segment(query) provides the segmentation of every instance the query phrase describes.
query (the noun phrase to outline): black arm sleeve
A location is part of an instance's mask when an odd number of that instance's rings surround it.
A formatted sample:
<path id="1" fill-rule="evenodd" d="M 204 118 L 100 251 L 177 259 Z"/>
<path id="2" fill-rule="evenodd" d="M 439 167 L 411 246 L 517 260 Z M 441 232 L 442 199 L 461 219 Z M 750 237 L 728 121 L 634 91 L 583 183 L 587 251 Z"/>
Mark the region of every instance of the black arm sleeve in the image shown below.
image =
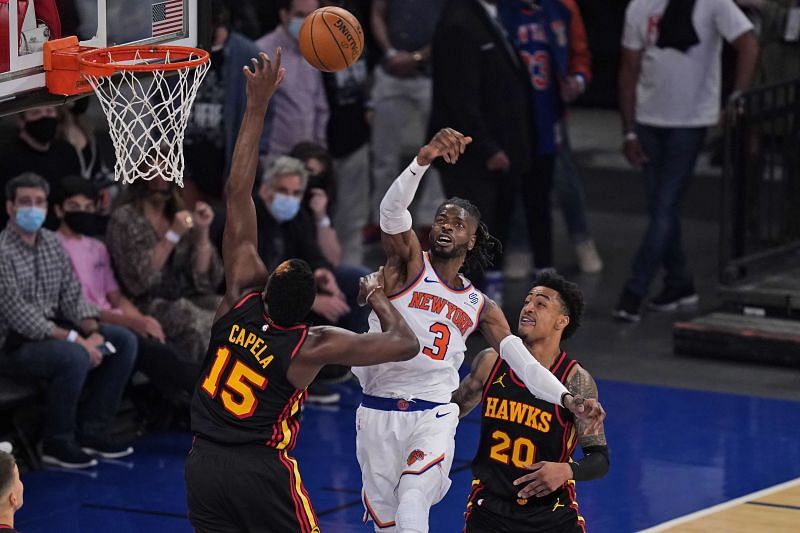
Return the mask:
<path id="1" fill-rule="evenodd" d="M 608 446 L 588 446 L 583 448 L 584 456 L 580 461 L 570 463 L 573 474 L 574 481 L 587 481 L 601 478 L 605 476 L 609 469 L 610 463 Z"/>

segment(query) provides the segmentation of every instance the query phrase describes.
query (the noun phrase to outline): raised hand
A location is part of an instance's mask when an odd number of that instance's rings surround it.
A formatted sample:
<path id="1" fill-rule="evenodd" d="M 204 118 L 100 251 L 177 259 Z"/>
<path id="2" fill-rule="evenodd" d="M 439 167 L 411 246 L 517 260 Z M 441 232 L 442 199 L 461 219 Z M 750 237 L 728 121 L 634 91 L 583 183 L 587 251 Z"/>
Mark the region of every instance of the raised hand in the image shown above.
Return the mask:
<path id="1" fill-rule="evenodd" d="M 368 299 L 375 291 L 382 291 L 385 285 L 383 266 L 380 266 L 378 270 L 360 278 L 359 283 L 359 291 L 357 299 L 359 306 L 364 306 L 368 303 Z"/>
<path id="2" fill-rule="evenodd" d="M 576 418 L 588 424 L 582 435 L 590 435 L 599 434 L 603 426 L 603 422 L 606 418 L 606 414 L 602 406 L 596 399 L 586 398 L 579 396 L 566 395 L 565 407 L 576 416 Z"/>
<path id="3" fill-rule="evenodd" d="M 444 128 L 435 134 L 431 141 L 420 149 L 417 156 L 417 160 L 420 165 L 428 165 L 440 156 L 448 163 L 455 164 L 460 156 L 464 153 L 466 146 L 472 142 L 472 138 L 450 128 Z"/>
<path id="4" fill-rule="evenodd" d="M 324 218 L 327 214 L 328 197 L 326 192 L 322 189 L 318 188 L 312 188 L 310 191 L 310 196 L 309 207 L 314 215 L 315 219 L 318 221 Z"/>
<path id="5" fill-rule="evenodd" d="M 193 222 L 197 227 L 205 230 L 209 228 L 213 221 L 214 217 L 214 213 L 211 207 L 205 202 L 198 201 L 195 206 L 193 217 Z"/>
<path id="6" fill-rule="evenodd" d="M 259 53 L 259 60 L 255 58 L 251 58 L 252 69 L 248 66 L 244 66 L 243 70 L 246 80 L 246 91 L 248 103 L 266 105 L 284 78 L 285 74 L 285 69 L 281 67 L 282 50 L 279 47 L 276 51 L 274 61 L 270 60 L 269 56 L 264 52 Z"/>
<path id="7" fill-rule="evenodd" d="M 175 213 L 170 229 L 180 236 L 185 235 L 194 225 L 194 220 L 192 214 L 187 210 L 182 210 Z"/>

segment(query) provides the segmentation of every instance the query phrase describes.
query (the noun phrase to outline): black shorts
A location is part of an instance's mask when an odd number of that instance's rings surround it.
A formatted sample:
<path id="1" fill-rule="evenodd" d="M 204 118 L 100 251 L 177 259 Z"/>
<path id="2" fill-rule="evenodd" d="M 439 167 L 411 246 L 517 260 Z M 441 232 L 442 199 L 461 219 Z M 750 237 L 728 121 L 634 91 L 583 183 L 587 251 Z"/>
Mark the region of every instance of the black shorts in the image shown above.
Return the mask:
<path id="1" fill-rule="evenodd" d="M 225 446 L 196 438 L 186 462 L 185 473 L 189 519 L 196 532 L 205 533 L 243 532 L 284 533 L 288 532 L 319 533 L 318 521 L 301 480 L 297 462 L 284 452 L 258 445 Z"/>
<path id="2" fill-rule="evenodd" d="M 527 505 L 523 507 L 482 493 L 468 503 L 465 515 L 465 524 L 464 533 L 517 533 L 523 531 L 557 533 L 586 533 L 584 519 L 578 514 L 577 505 L 567 491 L 563 491 L 549 505 Z"/>

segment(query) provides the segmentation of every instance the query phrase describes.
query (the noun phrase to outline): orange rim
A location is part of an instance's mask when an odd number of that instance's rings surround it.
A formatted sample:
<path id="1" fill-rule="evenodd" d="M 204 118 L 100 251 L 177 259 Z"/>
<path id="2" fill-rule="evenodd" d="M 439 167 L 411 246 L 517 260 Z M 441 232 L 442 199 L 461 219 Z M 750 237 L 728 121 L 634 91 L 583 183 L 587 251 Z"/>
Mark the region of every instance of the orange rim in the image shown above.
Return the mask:
<path id="1" fill-rule="evenodd" d="M 119 72 L 139 72 L 174 71 L 186 68 L 195 68 L 209 61 L 210 57 L 207 51 L 191 47 L 167 45 L 130 45 L 123 46 L 93 49 L 79 54 L 78 59 L 81 72 L 86 75 L 101 76 L 110 76 Z M 126 64 L 120 62 L 137 60 L 166 59 L 167 55 L 171 57 L 184 57 L 188 59 L 164 63 L 140 64 Z"/>

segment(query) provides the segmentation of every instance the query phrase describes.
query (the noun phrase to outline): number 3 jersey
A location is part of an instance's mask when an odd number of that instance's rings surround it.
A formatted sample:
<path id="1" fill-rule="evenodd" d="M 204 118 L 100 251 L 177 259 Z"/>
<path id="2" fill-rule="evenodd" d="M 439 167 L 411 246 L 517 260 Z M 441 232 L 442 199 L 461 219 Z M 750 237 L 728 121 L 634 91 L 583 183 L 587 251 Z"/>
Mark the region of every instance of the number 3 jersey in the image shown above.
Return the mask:
<path id="1" fill-rule="evenodd" d="M 480 485 L 487 494 L 524 505 L 529 501 L 517 500 L 517 494 L 521 487 L 513 485 L 514 480 L 530 472 L 521 466 L 539 461 L 568 462 L 577 444 L 577 436 L 572 413 L 558 406 L 535 397 L 516 376 L 504 360 L 498 358 L 485 385 L 481 405 L 481 428 L 479 446 L 472 464 L 473 473 L 476 479 L 474 486 Z M 562 352 L 550 370 L 563 384 L 577 362 Z M 529 499 L 532 503 L 546 505 L 560 496 L 562 491 L 558 490 L 546 497 Z"/>
<path id="2" fill-rule="evenodd" d="M 461 277 L 463 289 L 455 289 L 448 286 L 438 275 L 431 264 L 427 253 L 423 253 L 423 269 L 413 282 L 400 292 L 389 297 L 392 303 L 399 311 L 419 340 L 420 352 L 410 361 L 386 363 L 374 366 L 353 368 L 353 372 L 358 378 L 365 394 L 382 397 L 425 400 L 440 403 L 449 403 L 452 394 L 459 386 L 459 369 L 464 359 L 467 338 L 477 328 L 480 316 L 485 304 L 485 296 L 471 285 L 467 278 Z M 380 323 L 374 312 L 369 317 L 370 331 L 381 331 Z"/>
<path id="3" fill-rule="evenodd" d="M 281 450 L 292 450 L 295 444 L 300 424 L 297 416 L 306 395 L 306 391 L 295 388 L 287 379 L 287 372 L 292 359 L 296 355 L 306 338 L 308 326 L 302 324 L 289 328 L 283 328 L 269 323 L 260 292 L 253 292 L 244 296 L 239 303 L 214 323 L 208 351 L 191 405 L 191 428 L 194 434 L 208 440 L 227 445 L 261 444 Z"/>

